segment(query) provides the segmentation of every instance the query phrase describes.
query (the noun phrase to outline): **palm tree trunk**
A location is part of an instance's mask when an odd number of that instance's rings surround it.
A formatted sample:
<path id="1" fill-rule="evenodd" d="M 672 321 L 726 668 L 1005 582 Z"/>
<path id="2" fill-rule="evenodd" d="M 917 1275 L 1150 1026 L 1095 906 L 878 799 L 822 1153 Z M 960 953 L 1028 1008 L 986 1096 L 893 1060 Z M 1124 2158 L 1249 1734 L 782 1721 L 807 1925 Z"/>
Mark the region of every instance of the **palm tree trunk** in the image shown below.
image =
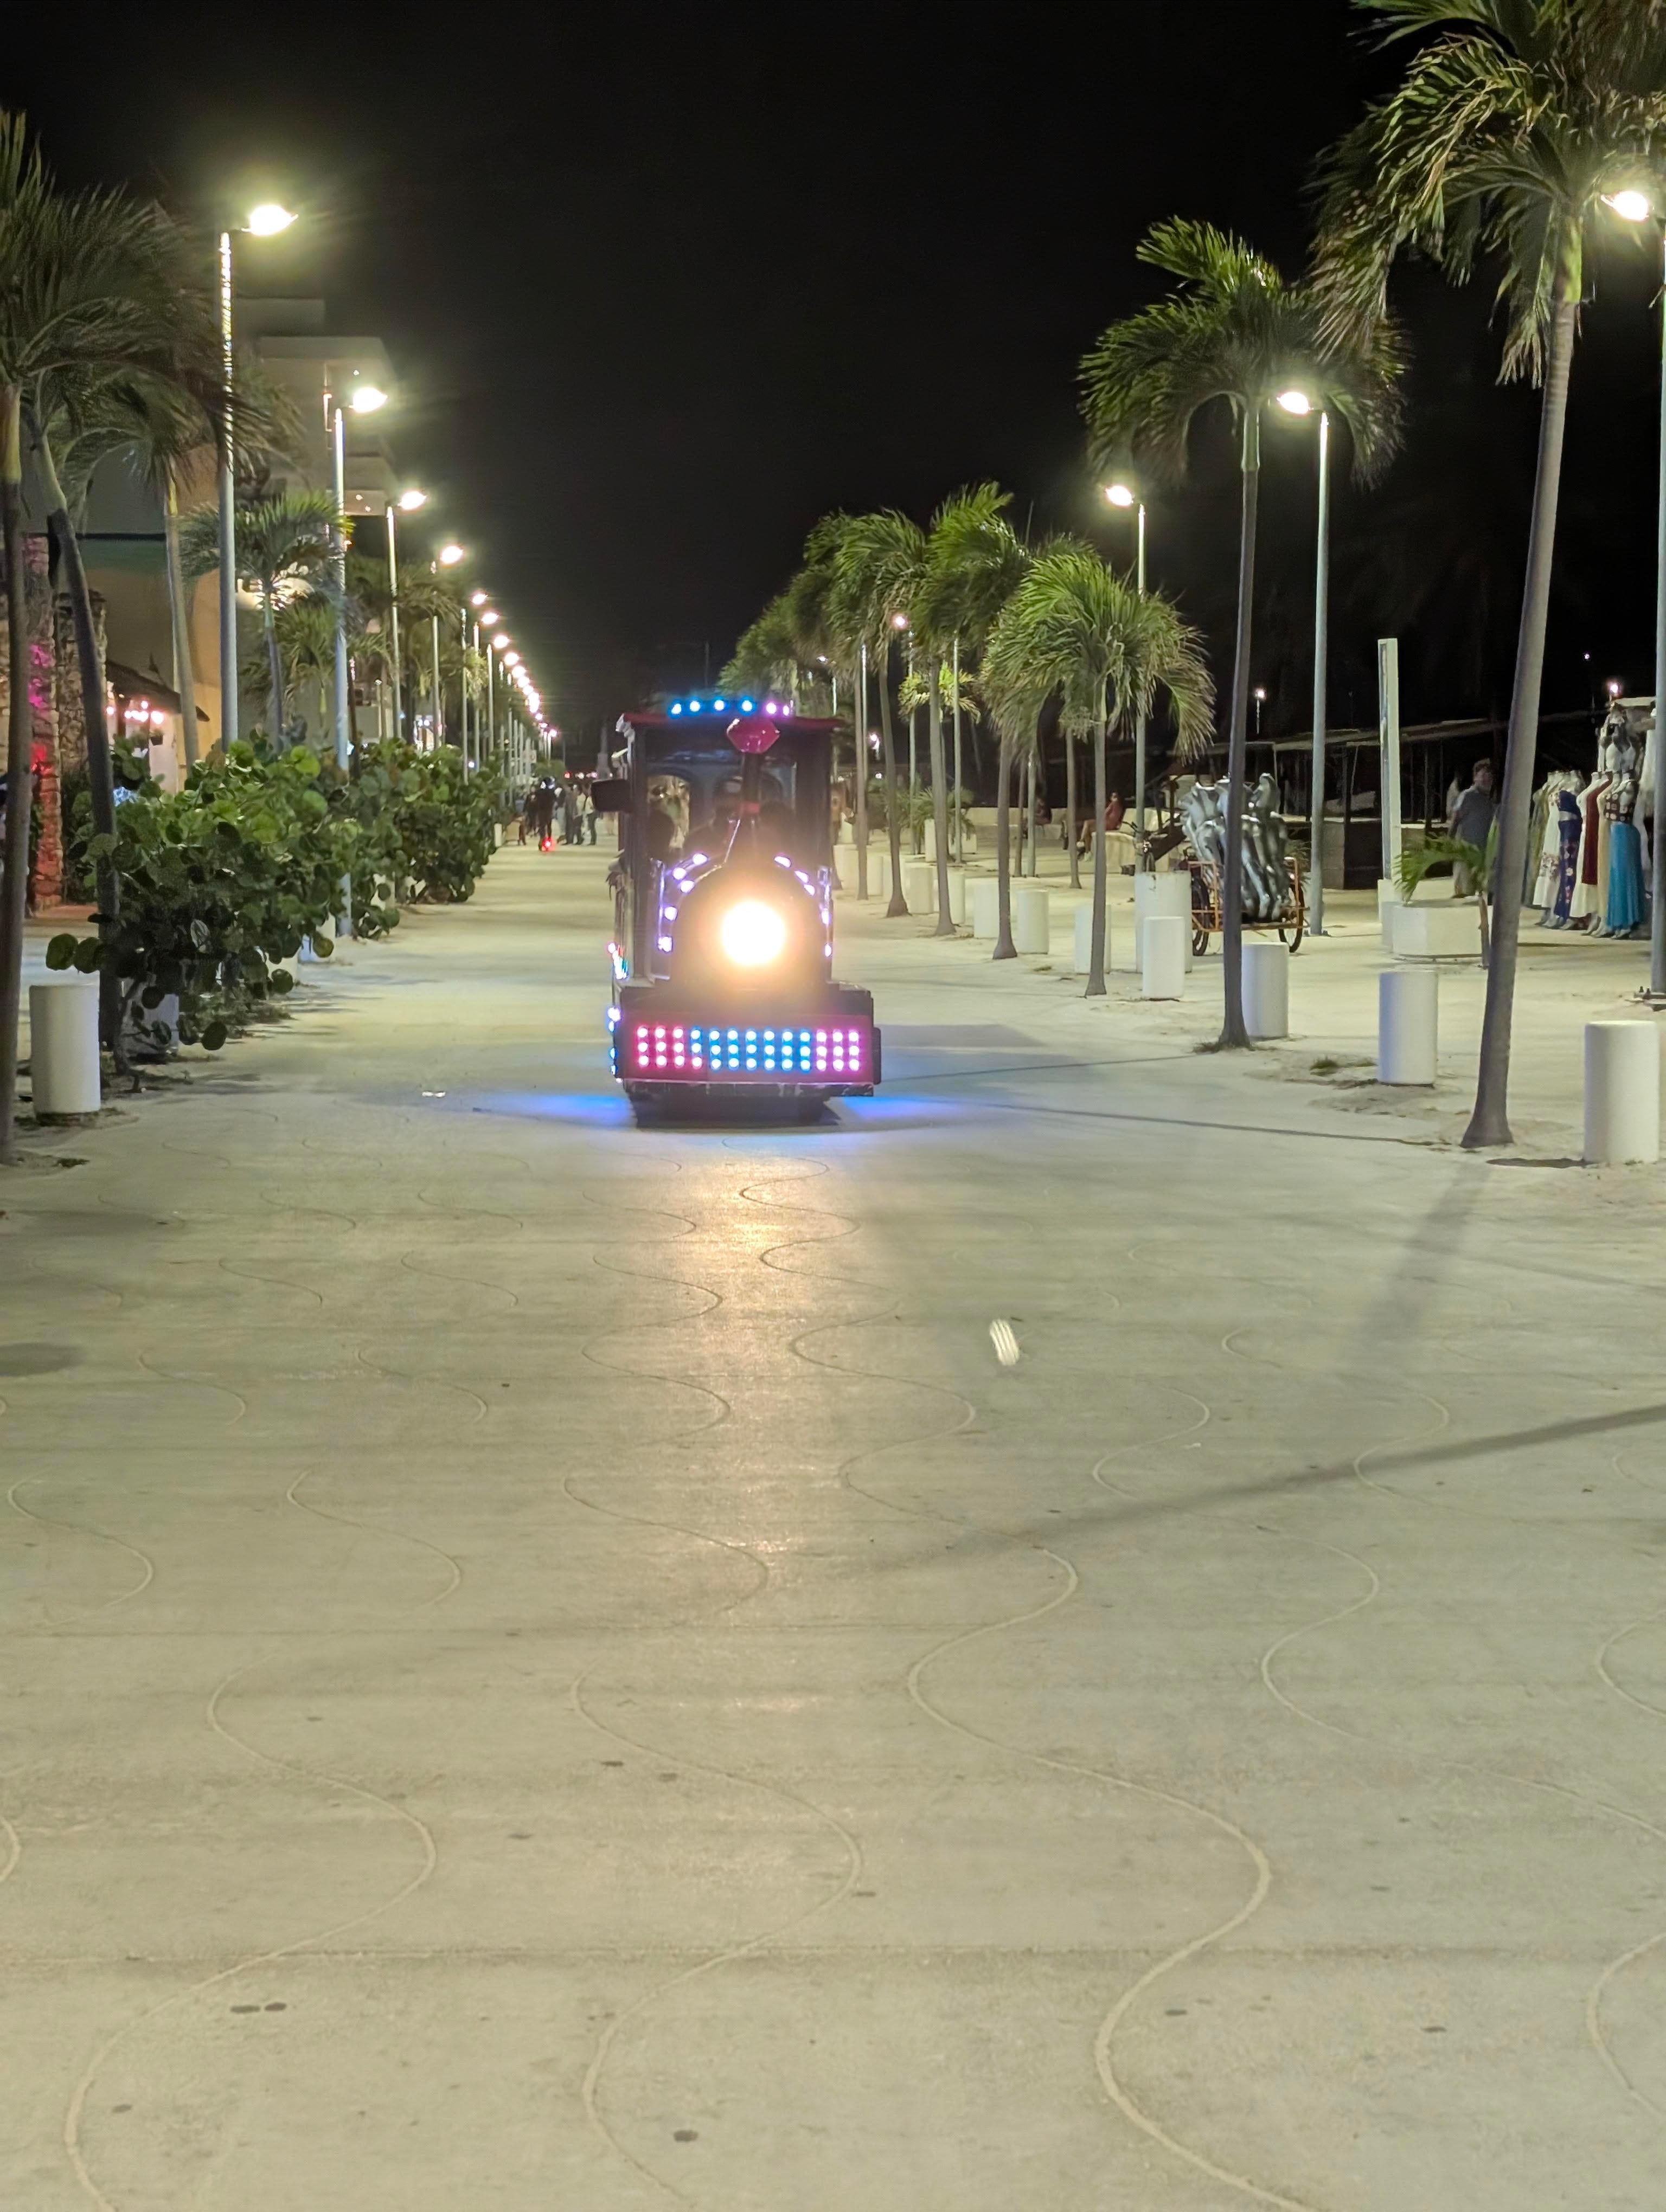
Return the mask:
<path id="1" fill-rule="evenodd" d="M 184 575 L 179 536 L 179 507 L 176 480 L 169 469 L 164 500 L 164 532 L 176 687 L 180 699 L 185 755 L 187 769 L 197 765 L 199 757 L 194 678 L 190 638 L 190 597 Z"/>
<path id="2" fill-rule="evenodd" d="M 930 680 L 928 733 L 933 792 L 938 903 L 938 918 L 933 934 L 940 937 L 956 934 L 949 903 L 949 821 L 940 690 L 940 663 L 933 654 Z"/>
<path id="3" fill-rule="evenodd" d="M 1077 848 L 1078 806 L 1076 752 L 1074 737 L 1067 730 L 1064 734 L 1067 796 L 1067 837 L 1071 886 L 1077 889 L 1080 887 L 1079 858 Z"/>
<path id="4" fill-rule="evenodd" d="M 29 665 L 21 495 L 21 392 L 12 386 L 0 392 L 0 529 L 3 532 L 8 648 L 9 704 L 3 898 L 0 902 L 0 1164 L 14 1164 L 18 1158 L 15 1125 L 21 986 L 21 974 L 31 820 L 33 720 L 27 673 Z"/>
<path id="5" fill-rule="evenodd" d="M 269 579 L 262 578 L 262 605 L 263 627 L 268 658 L 269 687 L 268 716 L 269 725 L 268 741 L 274 748 L 282 744 L 284 709 L 284 685 L 281 656 L 276 635 L 272 587 Z"/>
<path id="6" fill-rule="evenodd" d="M 1011 890 L 1012 852 L 1010 797 L 1013 750 L 1011 738 L 1003 731 L 1000 738 L 998 776 L 996 842 L 998 899 L 998 930 L 992 958 L 996 960 L 1017 957 L 1011 927 Z"/>
<path id="7" fill-rule="evenodd" d="M 901 881 L 901 848 L 903 795 L 898 787 L 889 681 L 889 651 L 882 649 L 879 678 L 882 744 L 882 762 L 886 789 L 886 812 L 891 884 L 886 918 L 902 916 L 908 911 Z"/>
<path id="8" fill-rule="evenodd" d="M 1508 732 L 1495 866 L 1495 892 L 1475 1106 L 1462 1141 L 1466 1149 L 1513 1142 L 1507 1111 L 1514 988 L 1536 748 L 1536 741 L 1569 380 L 1575 342 L 1579 283 L 1565 270 L 1558 287 L 1544 382 L 1529 545 Z M 1484 879 L 1478 889 L 1484 908 L 1488 888 Z"/>
<path id="9" fill-rule="evenodd" d="M 1103 714 L 1094 725 L 1093 746 L 1095 807 L 1094 853 L 1089 975 L 1084 996 L 1106 995 L 1105 963 L 1107 873 L 1107 839 L 1104 823 L 1107 804 L 1106 781 L 1106 726 Z"/>
<path id="10" fill-rule="evenodd" d="M 70 606 L 81 692 L 93 829 L 99 838 L 114 840 L 115 819 L 112 752 L 105 708 L 105 674 L 99 650 L 92 601 L 79 542 L 58 476 L 50 442 L 43 428 L 35 428 L 35 449 L 40 466 L 49 526 L 57 544 Z M 103 1043 L 123 1068 L 123 1011 L 120 980 L 112 969 L 100 969 L 100 1027 Z M 112 853 L 106 846 L 94 865 L 100 935 L 106 940 L 112 934 L 119 911 L 119 880 Z"/>
<path id="11" fill-rule="evenodd" d="M 1223 1048 L 1248 1048 L 1250 1042 L 1243 1012 L 1243 798 L 1250 698 L 1250 674 L 1259 468 L 1259 408 L 1247 407 L 1243 425 L 1241 536 L 1231 727 L 1228 744 L 1225 850 L 1222 896 L 1223 1024 L 1218 1045 Z"/>

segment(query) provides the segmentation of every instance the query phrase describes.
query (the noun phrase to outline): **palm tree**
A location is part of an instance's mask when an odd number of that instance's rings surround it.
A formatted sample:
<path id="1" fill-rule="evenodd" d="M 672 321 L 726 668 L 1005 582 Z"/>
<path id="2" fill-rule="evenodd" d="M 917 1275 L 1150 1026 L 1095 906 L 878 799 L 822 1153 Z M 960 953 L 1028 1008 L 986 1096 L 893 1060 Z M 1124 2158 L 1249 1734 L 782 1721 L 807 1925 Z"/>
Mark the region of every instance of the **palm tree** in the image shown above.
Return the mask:
<path id="1" fill-rule="evenodd" d="M 1085 547 L 1068 544 L 1045 550 L 1034 561 L 1000 614 L 984 659 L 988 679 L 1012 713 L 1033 725 L 1047 699 L 1056 692 L 1064 731 L 1092 738 L 1096 817 L 1091 962 L 1085 995 L 1104 995 L 1106 886 L 1106 735 L 1151 714 L 1158 690 L 1167 691 L 1177 719 L 1176 757 L 1184 761 L 1201 751 L 1211 732 L 1213 694 L 1199 633 L 1183 622 L 1172 604 L 1158 593 L 1141 594 Z"/>
<path id="2" fill-rule="evenodd" d="M 1180 280 L 1170 296 L 1109 327 L 1082 363 L 1083 403 L 1094 465 L 1103 469 L 1128 454 L 1177 481 L 1185 473 L 1191 429 L 1198 415 L 1218 400 L 1228 403 L 1238 427 L 1241 475 L 1241 528 L 1231 723 L 1228 736 L 1226 857 L 1223 896 L 1224 1047 L 1248 1046 L 1242 1007 L 1242 843 L 1261 423 L 1265 407 L 1292 386 L 1346 422 L 1353 437 L 1356 474 L 1366 477 L 1383 463 L 1397 435 L 1398 338 L 1387 318 L 1375 319 L 1356 336 L 1327 335 L 1317 296 L 1309 285 L 1286 285 L 1276 268 L 1239 240 L 1206 224 L 1176 218 L 1152 227 L 1138 248 L 1140 258 Z"/>
<path id="3" fill-rule="evenodd" d="M 1317 281 L 1326 307 L 1326 332 L 1353 345 L 1368 344 L 1383 320 L 1389 268 L 1403 249 L 1423 252 L 1456 283 L 1470 275 L 1477 252 L 1496 258 L 1506 326 L 1500 378 L 1528 377 L 1541 386 L 1541 428 L 1501 799 L 1496 900 L 1475 1105 L 1462 1141 L 1470 1147 L 1512 1142 L 1507 1109 L 1514 988 L 1568 386 L 1584 283 L 1587 235 L 1606 198 L 1666 169 L 1666 3 L 1649 0 L 1355 0 L 1381 22 L 1386 40 L 1433 34 L 1413 57 L 1403 80 L 1334 150 L 1326 165 Z"/>
<path id="4" fill-rule="evenodd" d="M 279 608 L 310 596 L 331 597 L 336 530 L 343 524 L 331 492 L 285 491 L 241 503 L 235 525 L 240 569 L 258 591 L 268 664 L 268 738 L 274 744 L 282 742 L 288 690 L 275 620 Z M 218 514 L 212 507 L 196 509 L 185 518 L 181 534 L 182 554 L 187 574 L 206 574 L 218 560 Z"/>
<path id="5" fill-rule="evenodd" d="M 891 864 L 891 887 L 888 916 L 907 914 L 901 878 L 902 793 L 897 781 L 890 684 L 891 653 L 897 635 L 909 621 L 908 611 L 924 566 L 926 538 L 919 526 L 894 508 L 854 516 L 827 517 L 811 542 L 823 552 L 831 579 L 826 603 L 830 628 L 836 636 L 867 647 L 869 665 L 879 678 L 887 828 Z"/>
<path id="6" fill-rule="evenodd" d="M 948 933 L 946 814 L 941 765 L 942 659 L 958 643 L 962 655 L 981 655 L 1002 608 L 1025 573 L 1031 557 L 1004 515 L 1012 495 L 988 481 L 958 491 L 941 505 L 933 520 L 922 569 L 912 598 L 911 622 L 932 662 L 933 767 L 937 789 L 939 933 Z M 1010 738 L 1000 724 L 1001 759 L 997 810 L 998 927 L 994 958 L 1016 957 L 1010 928 Z"/>

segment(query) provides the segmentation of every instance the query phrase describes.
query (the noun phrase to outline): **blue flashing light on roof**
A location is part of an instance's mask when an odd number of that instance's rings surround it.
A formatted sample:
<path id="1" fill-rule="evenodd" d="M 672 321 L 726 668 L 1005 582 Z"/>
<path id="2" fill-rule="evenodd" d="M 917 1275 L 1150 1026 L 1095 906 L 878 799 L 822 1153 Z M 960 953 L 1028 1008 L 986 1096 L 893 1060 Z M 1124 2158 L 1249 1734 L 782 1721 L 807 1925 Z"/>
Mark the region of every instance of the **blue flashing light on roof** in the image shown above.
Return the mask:
<path id="1" fill-rule="evenodd" d="M 680 715 L 684 710 L 681 702 L 672 702 L 670 708 L 670 714 L 673 716 Z"/>
<path id="2" fill-rule="evenodd" d="M 713 711 L 723 711 L 726 703 L 723 698 L 720 696 L 714 698 L 712 702 Z"/>
<path id="3" fill-rule="evenodd" d="M 690 714 L 697 714 L 701 709 L 701 702 L 696 699 L 690 699 L 688 703 L 688 709 Z"/>
<path id="4" fill-rule="evenodd" d="M 753 711 L 754 702 L 751 698 L 744 698 L 739 702 L 741 711 L 747 713 Z"/>

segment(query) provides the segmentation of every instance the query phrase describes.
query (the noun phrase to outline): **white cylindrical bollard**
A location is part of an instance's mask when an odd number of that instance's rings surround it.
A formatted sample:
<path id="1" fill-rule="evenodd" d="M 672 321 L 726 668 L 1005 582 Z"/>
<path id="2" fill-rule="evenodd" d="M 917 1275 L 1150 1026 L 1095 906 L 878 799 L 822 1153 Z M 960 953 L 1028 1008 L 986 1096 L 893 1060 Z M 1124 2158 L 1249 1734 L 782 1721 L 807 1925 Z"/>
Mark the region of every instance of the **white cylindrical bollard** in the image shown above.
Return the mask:
<path id="1" fill-rule="evenodd" d="M 1281 943 L 1270 941 L 1247 941 L 1243 945 L 1242 1001 L 1245 1027 L 1251 1039 L 1282 1038 L 1288 1035 L 1288 948 Z"/>
<path id="2" fill-rule="evenodd" d="M 891 895 L 891 859 L 888 846 L 881 843 L 869 845 L 869 880 L 871 898 L 888 903 Z"/>
<path id="3" fill-rule="evenodd" d="M 836 878 L 840 889 L 851 892 L 856 888 L 858 853 L 854 844 L 841 842 L 834 847 L 833 856 Z"/>
<path id="4" fill-rule="evenodd" d="M 1173 870 L 1158 872 L 1152 878 L 1155 886 L 1153 912 L 1178 916 L 1185 922 L 1184 944 L 1184 964 L 1188 973 L 1192 969 L 1194 957 L 1191 924 L 1192 905 L 1192 877 L 1190 870 Z"/>
<path id="5" fill-rule="evenodd" d="M 1377 1080 L 1386 1085 L 1432 1085 L 1437 1079 L 1438 971 L 1431 968 L 1385 969 L 1379 975 L 1379 1007 Z"/>
<path id="6" fill-rule="evenodd" d="M 934 914 L 936 906 L 936 870 L 934 861 L 915 858 L 903 861 L 903 880 L 905 900 L 911 915 Z"/>
<path id="7" fill-rule="evenodd" d="M 1653 1021 L 1620 1019 L 1588 1023 L 1584 1033 L 1584 1160 L 1590 1164 L 1654 1163 L 1660 1152 L 1660 1031 Z"/>
<path id="8" fill-rule="evenodd" d="M 1049 896 L 1045 889 L 1038 885 L 1013 886 L 1012 898 L 1013 939 L 1016 950 L 1021 954 L 1046 954 L 1050 947 Z"/>
<path id="9" fill-rule="evenodd" d="M 994 940 L 998 934 L 999 915 L 999 882 L 994 877 L 980 876 L 970 878 L 969 889 L 972 932 L 975 940 Z"/>
<path id="10" fill-rule="evenodd" d="M 967 920 L 966 884 L 968 873 L 963 866 L 951 864 L 948 872 L 950 919 L 958 926 L 965 926 Z"/>
<path id="11" fill-rule="evenodd" d="M 1380 941 L 1384 950 L 1393 951 L 1393 930 L 1395 912 L 1402 902 L 1399 886 L 1390 879 L 1378 879 L 1377 890 Z"/>
<path id="12" fill-rule="evenodd" d="M 1134 877 L 1134 962 L 1136 969 L 1143 972 L 1144 922 L 1152 913 L 1157 911 L 1156 891 L 1157 877 L 1153 872 L 1141 870 Z"/>
<path id="13" fill-rule="evenodd" d="M 1147 999 L 1179 1000 L 1183 994 L 1185 973 L 1185 941 L 1188 925 L 1177 915 L 1150 913 L 1146 916 L 1142 933 L 1141 995 Z"/>
<path id="14" fill-rule="evenodd" d="M 1091 900 L 1083 900 L 1074 908 L 1073 927 L 1073 972 L 1079 975 L 1090 973 L 1092 920 L 1092 904 Z M 1110 918 L 1107 913 L 1104 954 L 1106 969 L 1110 969 L 1111 954 Z"/>
<path id="15" fill-rule="evenodd" d="M 29 987 L 30 1057 L 33 1103 L 37 1120 L 94 1115 L 100 1111 L 101 1097 L 99 1041 L 99 987 L 95 981 L 67 981 Z"/>

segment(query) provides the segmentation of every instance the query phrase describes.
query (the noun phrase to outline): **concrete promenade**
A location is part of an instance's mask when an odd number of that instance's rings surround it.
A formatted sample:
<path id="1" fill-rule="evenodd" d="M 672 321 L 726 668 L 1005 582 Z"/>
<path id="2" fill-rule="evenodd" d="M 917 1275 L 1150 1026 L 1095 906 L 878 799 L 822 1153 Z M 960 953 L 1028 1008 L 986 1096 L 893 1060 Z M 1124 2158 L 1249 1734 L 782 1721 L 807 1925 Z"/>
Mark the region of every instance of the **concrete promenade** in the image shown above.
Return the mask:
<path id="1" fill-rule="evenodd" d="M 879 995 L 888 1082 L 814 1130 L 635 1130 L 604 1073 L 605 853 L 505 851 L 468 908 L 424 914 L 305 981 L 292 1019 L 46 1144 L 0 1187 L 0 2194 L 15 2212 L 1659 2212 L 1666 2154 L 1666 1188 L 1658 1171 L 1568 1167 L 1581 1000 L 1610 989 L 1566 963 L 1523 1016 L 1523 1155 L 1498 1164 L 1451 1149 L 1457 1075 L 1434 1102 L 1388 1100 L 1347 1066 L 1374 973 L 1367 940 L 1301 954 L 1292 1001 L 1315 1035 L 1237 1062 L 1202 1056 L 1214 963 L 1178 1008 L 1084 1002 L 1059 979 L 842 908 L 842 969 Z M 1450 1042 L 1461 1049 L 1475 987 L 1456 981 Z M 997 1364 L 992 1320 L 1010 1321 L 1022 1357 Z"/>

